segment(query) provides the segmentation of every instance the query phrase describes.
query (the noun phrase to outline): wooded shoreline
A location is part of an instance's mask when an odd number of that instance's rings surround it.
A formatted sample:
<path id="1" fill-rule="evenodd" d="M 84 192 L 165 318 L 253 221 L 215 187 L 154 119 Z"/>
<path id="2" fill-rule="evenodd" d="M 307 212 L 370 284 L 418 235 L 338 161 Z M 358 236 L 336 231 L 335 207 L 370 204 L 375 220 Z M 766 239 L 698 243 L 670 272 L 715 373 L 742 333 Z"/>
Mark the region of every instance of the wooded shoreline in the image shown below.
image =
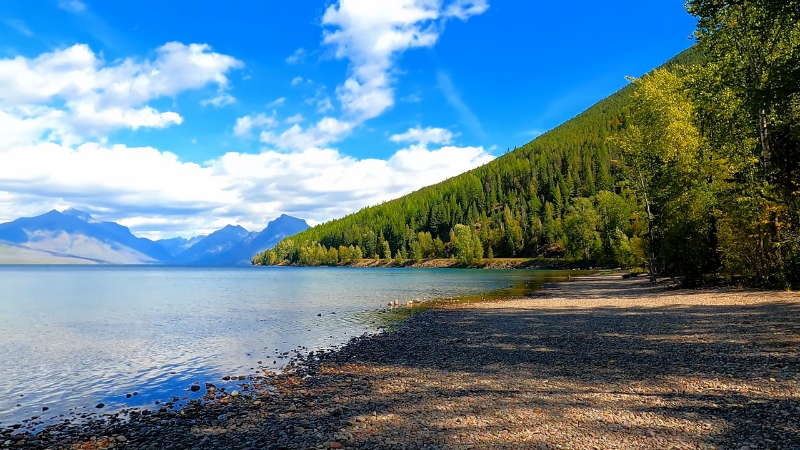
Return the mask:
<path id="1" fill-rule="evenodd" d="M 399 263 L 394 260 L 376 259 L 364 259 L 354 262 L 323 267 L 364 268 L 454 268 L 477 269 L 517 269 L 540 270 L 592 270 L 608 269 L 612 267 L 600 267 L 592 265 L 585 261 L 574 261 L 569 259 L 555 258 L 505 258 L 485 259 L 470 264 L 466 264 L 453 258 L 429 258 L 418 262 L 410 261 Z M 308 267 L 302 265 L 283 263 L 274 266 L 285 266 Z M 254 264 L 258 267 L 262 264 Z"/>

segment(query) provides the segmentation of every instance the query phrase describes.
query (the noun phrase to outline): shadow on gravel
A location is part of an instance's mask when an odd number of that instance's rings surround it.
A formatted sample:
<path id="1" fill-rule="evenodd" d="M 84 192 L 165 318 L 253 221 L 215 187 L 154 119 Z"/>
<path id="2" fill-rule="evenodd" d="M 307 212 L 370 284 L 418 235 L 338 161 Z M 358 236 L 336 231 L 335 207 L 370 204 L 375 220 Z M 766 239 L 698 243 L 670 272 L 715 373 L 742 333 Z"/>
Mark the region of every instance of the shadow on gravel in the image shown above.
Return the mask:
<path id="1" fill-rule="evenodd" d="M 776 303 L 753 306 L 706 306 L 646 308 L 598 308 L 585 311 L 570 309 L 500 309 L 436 310 L 412 319 L 406 326 L 395 332 L 351 344 L 339 355 L 352 363 L 400 375 L 395 379 L 389 378 L 378 394 L 393 407 L 396 418 L 374 435 L 420 436 L 419 432 L 439 443 L 471 442 L 477 444 L 533 447 L 591 440 L 602 435 L 627 448 L 657 448 L 664 443 L 684 443 L 688 449 L 714 444 L 724 448 L 800 448 L 800 306 L 796 303 Z M 367 432 L 361 442 L 376 445 L 386 441 L 370 440 Z M 409 384 L 396 390 L 390 387 L 405 378 Z"/>

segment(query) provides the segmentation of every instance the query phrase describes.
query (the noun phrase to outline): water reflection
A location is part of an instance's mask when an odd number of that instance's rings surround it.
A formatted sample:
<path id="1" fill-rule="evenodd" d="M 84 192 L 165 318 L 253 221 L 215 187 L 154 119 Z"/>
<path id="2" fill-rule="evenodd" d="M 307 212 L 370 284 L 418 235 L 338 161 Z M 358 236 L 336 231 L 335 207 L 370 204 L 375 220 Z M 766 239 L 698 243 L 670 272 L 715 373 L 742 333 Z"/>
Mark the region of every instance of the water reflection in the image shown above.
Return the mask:
<path id="1" fill-rule="evenodd" d="M 519 271 L 416 269 L 218 268 L 131 267 L 1 267 L 0 272 L 0 427 L 41 416 L 39 421 L 89 411 L 107 411 L 126 406 L 146 406 L 178 397 L 177 404 L 200 395 L 190 392 L 191 383 L 209 381 L 224 387 L 221 377 L 244 375 L 280 368 L 296 351 L 335 347 L 356 335 L 375 330 L 379 322 L 375 314 L 364 313 L 382 309 L 395 298 L 402 304 L 411 299 L 451 297 L 484 297 L 518 295 L 537 289 L 542 280 L 562 274 Z M 94 408 L 99 403 L 105 404 L 102 410 Z"/>

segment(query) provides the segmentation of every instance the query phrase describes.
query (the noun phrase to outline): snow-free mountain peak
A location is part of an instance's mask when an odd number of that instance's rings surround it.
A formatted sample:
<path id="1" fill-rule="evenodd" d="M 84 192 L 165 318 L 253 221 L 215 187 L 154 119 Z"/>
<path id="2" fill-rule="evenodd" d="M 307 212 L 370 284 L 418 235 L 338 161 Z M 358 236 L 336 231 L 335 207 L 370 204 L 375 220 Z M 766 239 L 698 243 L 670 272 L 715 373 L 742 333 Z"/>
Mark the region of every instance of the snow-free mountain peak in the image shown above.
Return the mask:
<path id="1" fill-rule="evenodd" d="M 63 215 L 75 217 L 85 222 L 90 223 L 98 223 L 101 222 L 92 217 L 89 213 L 70 207 L 60 213 Z"/>
<path id="2" fill-rule="evenodd" d="M 178 238 L 155 241 L 134 236 L 128 228 L 113 222 L 99 221 L 86 212 L 73 208 L 69 208 L 61 212 L 53 210 L 39 216 L 22 218 L 0 225 L 0 243 L 5 242 L 4 248 L 14 248 L 20 259 L 48 261 L 52 260 L 65 261 L 71 258 L 86 262 L 121 264 L 165 264 L 226 265 L 247 263 L 252 254 L 269 248 L 282 238 L 309 228 L 305 221 L 284 214 L 270 222 L 262 232 L 250 232 L 240 225 L 230 224 L 207 236 L 197 236 L 190 239 Z"/>
<path id="3" fill-rule="evenodd" d="M 172 257 L 161 245 L 147 239 L 134 236 L 128 228 L 113 222 L 100 222 L 87 213 L 76 209 L 67 209 L 63 213 L 54 210 L 39 216 L 22 218 L 0 225 L 0 240 L 37 250 L 87 259 L 99 262 L 119 264 L 143 264 L 169 261 Z"/>

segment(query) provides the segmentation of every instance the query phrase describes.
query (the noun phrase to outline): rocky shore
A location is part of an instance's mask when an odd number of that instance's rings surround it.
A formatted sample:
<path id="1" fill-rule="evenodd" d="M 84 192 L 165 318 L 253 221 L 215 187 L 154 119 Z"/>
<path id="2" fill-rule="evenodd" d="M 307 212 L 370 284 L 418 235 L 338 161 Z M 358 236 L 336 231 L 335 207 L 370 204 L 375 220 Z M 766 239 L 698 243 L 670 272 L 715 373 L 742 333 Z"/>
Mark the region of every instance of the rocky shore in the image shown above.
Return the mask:
<path id="1" fill-rule="evenodd" d="M 36 435 L 20 435 L 9 427 L 0 432 L 0 448 L 63 449 L 121 448 L 126 449 L 490 449 L 800 449 L 800 294 L 726 290 L 670 291 L 645 284 L 644 280 L 621 280 L 619 276 L 593 276 L 551 286 L 535 298 L 489 303 L 445 306 L 415 315 L 391 332 L 355 339 L 339 351 L 309 355 L 288 368 L 284 373 L 240 380 L 237 391 L 226 392 L 210 383 L 199 387 L 207 396 L 176 411 L 168 404 L 153 412 L 123 412 L 83 423 L 52 425 Z"/>
<path id="2" fill-rule="evenodd" d="M 358 262 L 345 265 L 346 267 L 369 268 L 423 268 L 427 269 L 452 268 L 491 269 L 519 269 L 542 270 L 564 270 L 577 269 L 586 270 L 591 268 L 586 264 L 563 258 L 542 258 L 502 258 L 486 259 L 471 265 L 466 265 L 453 258 L 439 258 L 427 259 L 417 262 L 409 261 L 399 264 L 393 260 L 373 259 L 363 259 Z"/>

